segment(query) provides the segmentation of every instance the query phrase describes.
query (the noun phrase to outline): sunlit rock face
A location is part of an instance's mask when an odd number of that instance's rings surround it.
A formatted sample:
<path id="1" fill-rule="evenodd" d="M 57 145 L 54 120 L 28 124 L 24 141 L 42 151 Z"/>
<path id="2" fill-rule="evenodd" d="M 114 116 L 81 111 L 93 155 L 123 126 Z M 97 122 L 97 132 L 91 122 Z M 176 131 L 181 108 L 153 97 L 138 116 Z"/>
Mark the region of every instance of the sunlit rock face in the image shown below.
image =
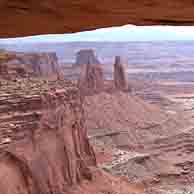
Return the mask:
<path id="1" fill-rule="evenodd" d="M 82 65 L 91 64 L 89 65 L 94 64 L 92 65 L 100 64 L 100 62 L 96 56 L 95 55 L 93 50 L 91 49 L 85 49 L 83 50 L 79 50 L 81 51 L 77 52 L 76 56 L 76 60 L 75 64 L 79 66 Z"/>
<path id="2" fill-rule="evenodd" d="M 79 80 L 79 87 L 82 96 L 90 95 L 101 92 L 104 90 L 104 74 L 103 69 L 101 65 L 94 65 L 88 64 L 83 66 L 82 67 L 82 68 Z"/>
<path id="3" fill-rule="evenodd" d="M 65 193 L 70 186 L 79 184 L 83 179 L 92 180 L 92 174 L 90 167 L 96 167 L 96 160 L 93 150 L 88 141 L 82 104 L 79 91 L 76 85 L 70 82 L 64 81 L 55 82 L 51 81 L 46 82 L 38 80 L 27 80 L 23 79 L 19 82 L 11 81 L 2 81 L 0 100 L 2 106 L 0 108 L 0 149 L 0 193 L 7 194 L 21 194 Z"/>
<path id="4" fill-rule="evenodd" d="M 104 75 L 104 69 L 102 65 L 90 64 L 90 63 L 81 66 L 81 71 L 78 83 L 82 96 L 92 95 L 103 92 L 107 92 L 110 93 L 119 91 L 126 92 L 131 92 L 131 90 L 128 83 L 128 78 L 126 72 L 126 70 L 123 65 L 119 56 L 116 56 L 115 59 L 113 76 L 113 80 L 106 80 L 105 76 Z"/>
<path id="5" fill-rule="evenodd" d="M 120 56 L 116 56 L 115 58 L 114 69 L 114 83 L 115 89 L 123 91 L 128 91 L 129 89 L 128 81 L 125 69 L 121 61 L 121 57 Z"/>

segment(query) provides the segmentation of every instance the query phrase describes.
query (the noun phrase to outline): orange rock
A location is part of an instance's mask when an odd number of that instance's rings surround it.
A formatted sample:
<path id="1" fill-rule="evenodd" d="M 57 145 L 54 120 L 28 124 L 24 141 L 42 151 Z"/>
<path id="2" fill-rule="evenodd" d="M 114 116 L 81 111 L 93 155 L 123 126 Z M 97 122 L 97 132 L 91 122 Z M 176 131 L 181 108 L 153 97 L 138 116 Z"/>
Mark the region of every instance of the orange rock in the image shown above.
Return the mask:
<path id="1" fill-rule="evenodd" d="M 160 25 L 193 25 L 194 11 L 193 1 L 191 0 L 186 1 L 174 0 L 162 0 L 164 1 L 154 0 L 150 1 L 142 0 L 131 1 L 127 0 L 119 1 L 111 0 L 107 0 L 102 3 L 92 0 L 86 0 L 68 1 L 60 0 L 54 1 L 50 0 L 40 1 L 35 3 L 34 0 L 20 1 L 1 0 L 0 7 L 0 37 L 12 37 L 45 34 L 56 34 L 82 31 L 113 26 L 120 26 L 125 24 L 146 25 L 151 25 L 155 24 Z"/>
<path id="2" fill-rule="evenodd" d="M 98 93 L 104 90 L 104 79 L 103 70 L 101 66 L 100 65 L 96 65 L 86 64 L 88 65 L 84 65 L 84 68 L 83 66 L 79 81 L 79 86 L 81 93 L 83 96 L 87 95 L 91 95 L 95 93 Z"/>
<path id="3" fill-rule="evenodd" d="M 21 139 L 15 143 L 10 143 L 7 148 L 4 148 L 0 153 L 0 193 L 7 194 L 20 194 L 22 193 L 27 194 L 34 193 L 32 194 L 53 193 L 64 193 L 69 186 L 76 185 L 85 179 L 92 181 L 92 173 L 89 168 L 91 166 L 96 167 L 96 159 L 92 148 L 89 143 L 87 136 L 84 120 L 83 108 L 78 90 L 72 90 L 67 88 L 68 92 L 63 93 L 59 96 L 51 91 L 42 96 L 42 100 L 43 104 L 42 107 L 44 110 L 40 121 L 39 128 L 32 131 L 30 136 Z"/>

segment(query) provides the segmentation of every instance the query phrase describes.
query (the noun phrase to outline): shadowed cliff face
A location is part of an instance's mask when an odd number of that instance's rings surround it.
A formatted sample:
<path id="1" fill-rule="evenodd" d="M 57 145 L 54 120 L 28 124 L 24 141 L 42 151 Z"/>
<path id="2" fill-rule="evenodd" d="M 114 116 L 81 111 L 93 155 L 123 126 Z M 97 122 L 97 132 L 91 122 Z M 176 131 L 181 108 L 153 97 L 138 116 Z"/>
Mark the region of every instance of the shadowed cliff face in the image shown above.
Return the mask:
<path id="1" fill-rule="evenodd" d="M 54 1 L 50 0 L 39 1 L 29 0 L 25 1 L 17 0 L 12 1 L 8 0 L 2 0 L 0 3 L 0 37 L 11 37 L 32 35 L 39 34 L 64 33 L 81 31 L 94 29 L 102 27 L 120 25 L 128 24 L 145 25 L 151 25 L 155 24 L 160 25 L 193 25 L 194 21 L 194 2 L 191 0 L 181 1 L 183 0 L 154 0 L 150 1 L 144 0 L 140 0 L 132 1 L 124 0 L 120 2 L 112 0 L 107 0 L 102 2 L 98 2 L 93 0 L 88 0 L 68 1 L 58 0 Z"/>
<path id="2" fill-rule="evenodd" d="M 88 64 L 92 64 L 90 65 L 94 64 L 96 65 L 101 64 L 97 57 L 95 55 L 93 50 L 91 49 L 83 49 L 76 53 L 76 60 L 75 65 L 79 65 L 77 66 Z"/>

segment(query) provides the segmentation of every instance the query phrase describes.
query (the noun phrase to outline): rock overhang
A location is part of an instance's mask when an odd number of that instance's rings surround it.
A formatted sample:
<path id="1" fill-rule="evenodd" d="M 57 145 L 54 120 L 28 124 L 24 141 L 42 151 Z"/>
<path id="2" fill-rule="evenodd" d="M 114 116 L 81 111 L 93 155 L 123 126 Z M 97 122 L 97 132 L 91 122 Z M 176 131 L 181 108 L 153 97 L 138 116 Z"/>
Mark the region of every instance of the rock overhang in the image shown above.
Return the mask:
<path id="1" fill-rule="evenodd" d="M 194 24 L 194 2 L 190 0 L 183 1 L 179 0 L 163 0 L 165 1 L 153 0 L 150 1 L 142 0 L 131 1 L 127 0 L 120 1 L 108 0 L 100 2 L 92 0 L 65 1 L 61 0 L 52 1 L 52 0 L 37 1 L 30 0 L 26 1 L 16 0 L 12 1 L 8 0 L 4 0 L 0 2 L 0 38 L 11 37 L 17 37 L 41 34 L 48 34 L 71 33 L 75 32 L 95 29 L 105 27 L 116 26 L 128 24 L 143 25 L 162 25 L 185 26 L 190 26 Z"/>

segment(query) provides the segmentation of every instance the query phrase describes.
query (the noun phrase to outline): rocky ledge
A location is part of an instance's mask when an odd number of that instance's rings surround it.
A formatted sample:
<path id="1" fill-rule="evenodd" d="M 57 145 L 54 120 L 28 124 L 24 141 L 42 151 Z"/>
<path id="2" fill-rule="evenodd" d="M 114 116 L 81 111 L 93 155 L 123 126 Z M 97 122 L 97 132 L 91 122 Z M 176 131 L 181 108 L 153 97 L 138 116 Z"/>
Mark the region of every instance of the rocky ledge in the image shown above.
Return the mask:
<path id="1" fill-rule="evenodd" d="M 29 80 L 23 79 L 19 79 L 14 81 L 9 81 L 1 80 L 0 103 L 0 141 L 1 145 L 0 154 L 0 193 L 8 194 L 29 193 L 37 194 L 44 193 L 64 193 L 68 185 L 74 185 L 84 179 L 92 180 L 92 174 L 89 167 L 96 166 L 96 159 L 92 148 L 89 143 L 86 133 L 82 103 L 80 99 L 79 91 L 74 83 L 67 81 L 49 81 L 34 79 Z"/>

